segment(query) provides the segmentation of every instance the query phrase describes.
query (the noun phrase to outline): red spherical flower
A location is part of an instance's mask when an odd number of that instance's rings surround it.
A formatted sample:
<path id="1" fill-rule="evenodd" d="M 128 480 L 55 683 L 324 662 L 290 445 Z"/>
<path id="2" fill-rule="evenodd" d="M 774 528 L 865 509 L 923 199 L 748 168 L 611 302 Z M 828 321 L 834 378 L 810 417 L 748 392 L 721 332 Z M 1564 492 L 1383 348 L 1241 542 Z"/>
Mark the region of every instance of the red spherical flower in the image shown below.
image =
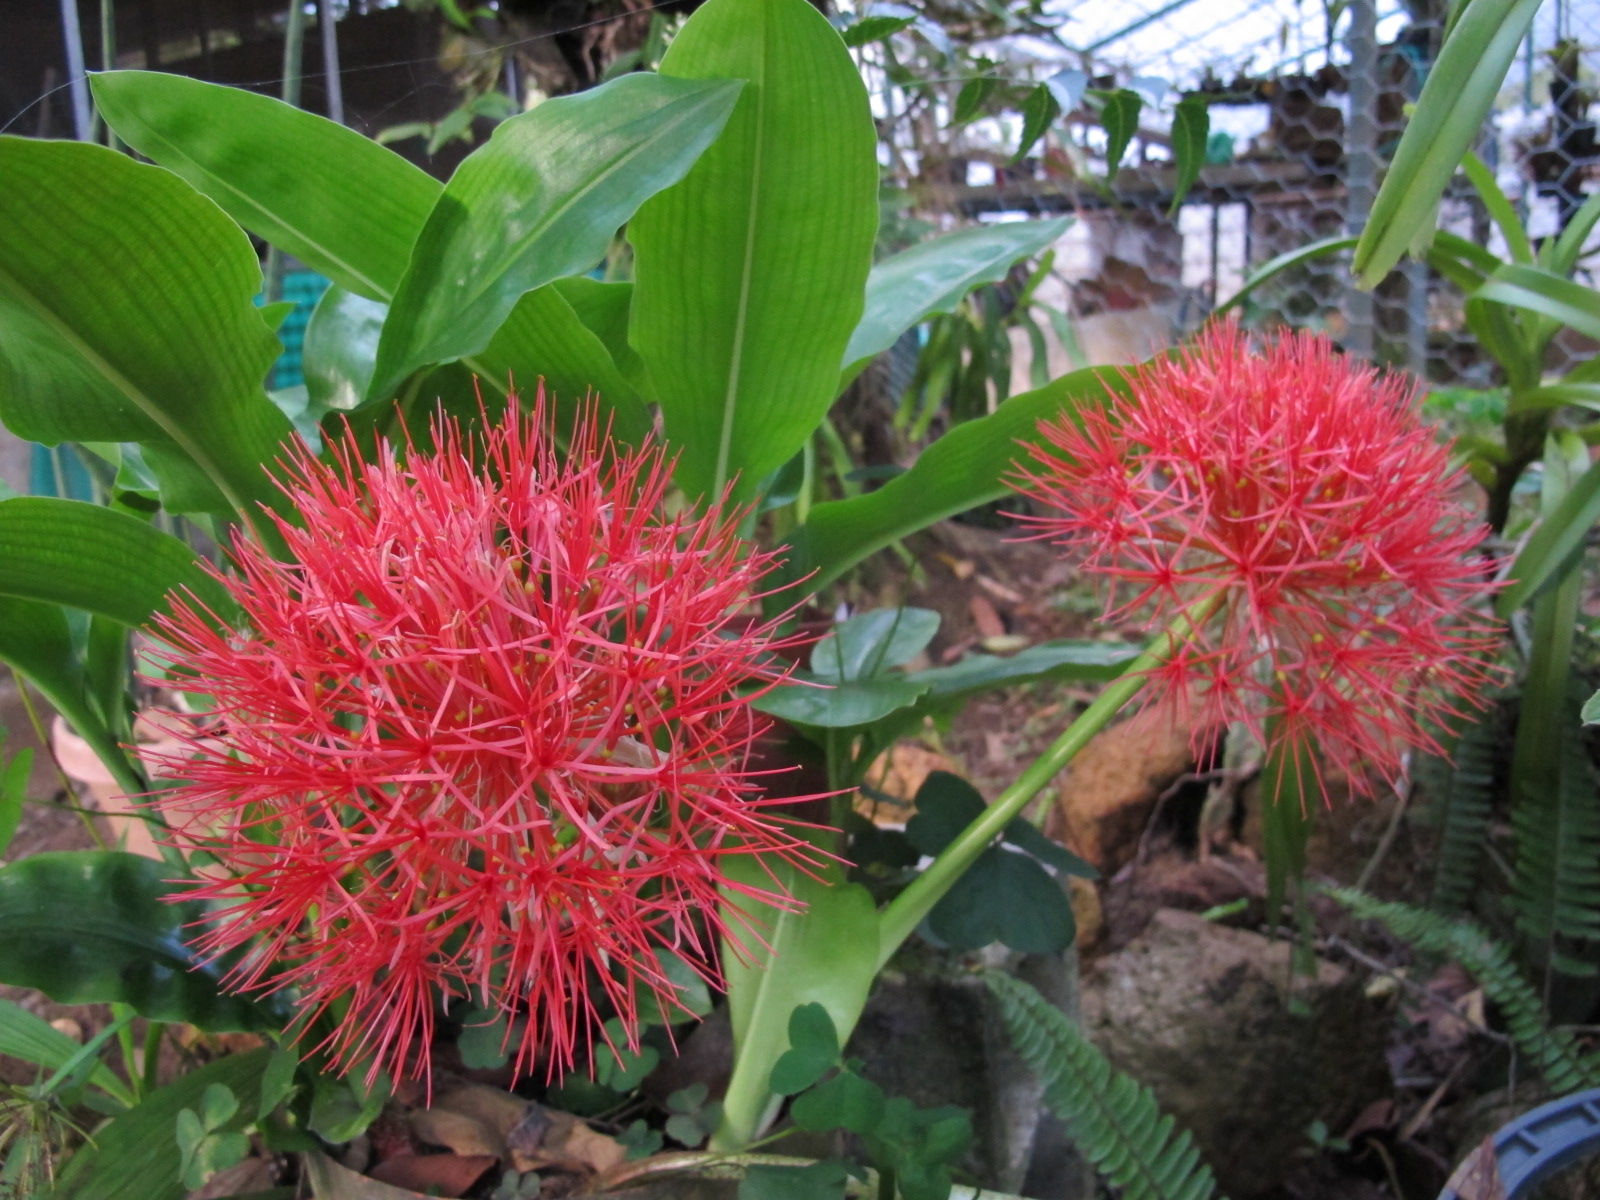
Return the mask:
<path id="1" fill-rule="evenodd" d="M 540 400 L 530 416 L 510 408 L 502 425 L 478 439 L 441 419 L 432 452 L 413 447 L 364 462 L 353 435 L 332 447 L 329 464 L 301 453 L 282 484 L 299 517 L 277 525 L 295 561 L 279 561 L 248 539 L 234 542 L 235 574 L 222 580 L 244 614 L 237 632 L 219 631 L 210 615 L 181 600 L 158 628 L 178 682 L 209 715 L 188 720 L 184 751 L 162 764 L 177 786 L 161 798 L 186 849 L 212 854 L 224 869 L 182 894 L 213 900 L 216 914 L 198 943 L 210 955 L 244 951 L 226 980 L 233 989 L 298 988 L 304 1012 L 337 1018 L 325 1048 L 338 1064 L 424 1073 L 437 1003 L 478 1004 L 524 1021 L 512 1047 L 519 1070 L 545 1054 L 552 1070 L 566 1069 L 609 1011 L 633 1034 L 644 996 L 680 1008 L 658 952 L 669 951 L 714 980 L 725 856 L 765 853 L 807 862 L 810 849 L 769 807 L 747 755 L 762 725 L 749 700 L 783 678 L 776 627 L 742 614 L 774 562 L 737 538 L 738 511 L 668 514 L 669 466 L 660 449 L 615 447 L 586 413 L 560 456 Z M 745 889 L 768 903 L 786 904 L 781 894 Z"/>
<path id="2" fill-rule="evenodd" d="M 1201 617 L 1197 630 L 1154 672 L 1158 706 L 1199 705 L 1197 730 L 1241 720 L 1271 749 L 1300 753 L 1313 747 L 1364 791 L 1364 762 L 1395 778 L 1408 748 L 1434 748 L 1438 723 L 1493 679 L 1494 626 L 1480 613 L 1494 565 L 1476 552 L 1487 531 L 1455 498 L 1463 479 L 1415 412 L 1416 388 L 1337 352 L 1324 337 L 1287 335 L 1255 355 L 1237 326 L 1222 324 L 1201 335 L 1190 349 L 1134 371 L 1131 400 L 1110 408 L 1047 421 L 1016 486 L 1053 512 L 1029 519 L 1046 536 L 1082 555 L 1086 569 L 1124 586 L 1123 603 L 1107 602 L 1110 617 L 1147 609 L 1163 624 L 1186 612 Z"/>

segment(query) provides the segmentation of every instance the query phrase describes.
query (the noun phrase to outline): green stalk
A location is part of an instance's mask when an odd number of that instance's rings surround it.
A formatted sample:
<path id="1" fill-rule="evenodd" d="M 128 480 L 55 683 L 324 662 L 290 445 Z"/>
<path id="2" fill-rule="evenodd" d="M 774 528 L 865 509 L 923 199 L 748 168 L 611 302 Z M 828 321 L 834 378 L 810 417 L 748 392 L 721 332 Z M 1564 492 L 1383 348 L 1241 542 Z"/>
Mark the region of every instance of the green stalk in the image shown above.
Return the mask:
<path id="1" fill-rule="evenodd" d="M 113 1002 L 111 1008 L 115 1021 L 116 1034 L 122 1055 L 125 1070 L 137 1096 L 143 1099 L 143 1078 L 135 1053 L 134 1038 L 131 1023 L 136 1014 L 132 1007 L 124 1003 Z"/>
<path id="2" fill-rule="evenodd" d="M 880 970 L 951 887 L 1028 804 L 1143 687 L 1150 671 L 1161 664 L 1221 604 L 1221 597 L 1212 597 L 1179 614 L 1139 658 L 1135 659 L 1020 777 L 938 855 L 934 862 L 882 911 L 879 929 L 879 966 Z M 849 1032 L 841 1031 L 841 1041 Z"/>
<path id="3" fill-rule="evenodd" d="M 145 1040 L 142 1055 L 142 1093 L 146 1094 L 155 1090 L 159 1083 L 159 1058 L 161 1045 L 166 1026 L 164 1022 L 150 1020 L 147 1025 Z"/>

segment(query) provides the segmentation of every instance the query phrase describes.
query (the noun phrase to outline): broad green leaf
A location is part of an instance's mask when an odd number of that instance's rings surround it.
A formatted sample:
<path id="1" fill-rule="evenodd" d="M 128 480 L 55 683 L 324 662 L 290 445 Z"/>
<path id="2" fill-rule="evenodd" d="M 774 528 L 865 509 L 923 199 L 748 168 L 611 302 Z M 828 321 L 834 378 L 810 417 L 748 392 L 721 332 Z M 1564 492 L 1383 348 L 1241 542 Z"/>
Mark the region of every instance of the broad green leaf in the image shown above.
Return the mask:
<path id="1" fill-rule="evenodd" d="M 93 1132 L 93 1140 L 70 1157 L 51 1200 L 183 1200 L 190 1190 L 180 1178 L 181 1153 L 177 1141 L 179 1113 L 198 1108 L 207 1090 L 216 1084 L 227 1088 L 243 1107 L 228 1123 L 228 1132 L 238 1132 L 255 1112 L 261 1081 L 272 1053 L 264 1048 L 225 1056 L 205 1066 L 182 1074 L 173 1082 L 148 1094 L 143 1101 Z"/>
<path id="2" fill-rule="evenodd" d="M 77 652 L 64 610 L 61 606 L 0 595 L 0 660 L 28 679 L 79 734 L 89 741 L 100 759 L 115 770 L 118 759 L 127 767 L 117 742 L 89 700 L 82 660 Z"/>
<path id="3" fill-rule="evenodd" d="M 17 832 L 27 798 L 26 794 L 33 761 L 33 750 L 30 746 L 18 750 L 0 770 L 0 856 L 4 855 Z"/>
<path id="4" fill-rule="evenodd" d="M 1586 700 L 1582 707 L 1581 718 L 1585 725 L 1600 724 L 1600 691 L 1597 691 Z"/>
<path id="5" fill-rule="evenodd" d="M 380 1071 L 370 1087 L 365 1084 L 362 1071 L 353 1070 L 342 1078 L 324 1074 L 315 1077 L 311 1107 L 307 1128 L 327 1142 L 336 1144 L 349 1141 L 365 1132 L 382 1110 L 392 1091 L 391 1082 L 387 1073 Z"/>
<path id="6" fill-rule="evenodd" d="M 1276 256 L 1260 266 L 1246 278 L 1239 290 L 1215 310 L 1219 316 L 1244 302 L 1256 288 L 1289 269 L 1350 249 L 1356 245 L 1357 238 L 1335 235 L 1311 242 Z"/>
<path id="7" fill-rule="evenodd" d="M 493 1069 L 503 1066 L 509 1059 L 508 1036 L 508 1021 L 504 1012 L 498 1009 L 486 1009 L 475 1006 L 467 1011 L 463 1018 L 464 1027 L 455 1042 L 464 1066 L 474 1070 Z"/>
<path id="8" fill-rule="evenodd" d="M 287 1018 L 282 998 L 257 1002 L 219 992 L 222 964 L 204 964 L 186 942 L 204 911 L 198 902 L 169 903 L 162 898 L 175 892 L 170 865 L 118 851 L 64 851 L 41 853 L 0 868 L 0 927 L 7 931 L 0 943 L 0 983 L 35 988 L 62 1003 L 123 1002 L 151 1020 L 181 1021 L 211 1031 L 250 1030 L 280 1026 Z"/>
<path id="9" fill-rule="evenodd" d="M 946 946 L 962 950 L 980 949 L 997 941 L 1021 953 L 1058 953 L 1072 944 L 1077 932 L 1070 901 L 1061 884 L 1028 855 L 993 846 L 982 853 L 932 909 L 926 919 L 926 930 Z"/>
<path id="10" fill-rule="evenodd" d="M 55 1072 L 68 1063 L 82 1048 L 79 1042 L 56 1029 L 43 1019 L 23 1009 L 12 1001 L 0 999 L 0 1055 L 22 1060 Z M 114 1096 L 123 1097 L 128 1095 L 127 1086 L 113 1074 L 103 1062 L 98 1062 L 87 1077 L 91 1084 Z"/>
<path id="11" fill-rule="evenodd" d="M 267 327 L 275 333 L 279 331 L 287 317 L 299 306 L 293 301 L 279 301 L 260 305 L 258 311 Z"/>
<path id="12" fill-rule="evenodd" d="M 330 411 L 343 412 L 357 408 L 366 396 L 372 377 L 380 334 L 389 310 L 387 304 L 333 284 L 321 296 L 306 327 L 302 350 L 302 366 L 311 412 L 318 417 Z"/>
<path id="13" fill-rule="evenodd" d="M 1504 370 L 1514 407 L 1518 407 L 1523 394 L 1537 387 L 1542 373 L 1543 346 L 1535 347 L 1522 317 L 1511 305 L 1469 294 L 1464 307 L 1468 329 Z"/>
<path id="14" fill-rule="evenodd" d="M 1210 129 L 1209 107 L 1205 97 L 1196 95 L 1180 100 L 1175 108 L 1172 130 L 1172 142 L 1176 168 L 1173 200 L 1169 209 L 1169 216 L 1177 213 L 1184 198 L 1197 180 L 1205 163 Z"/>
<path id="15" fill-rule="evenodd" d="M 666 76 L 748 80 L 724 132 L 681 182 L 645 203 L 629 229 L 636 255 L 631 340 L 641 355 L 662 409 L 667 435 L 679 450 L 678 479 L 690 496 L 716 494 L 737 475 L 742 497 L 801 448 L 835 400 L 846 347 L 861 315 L 878 214 L 876 136 L 865 87 L 839 35 L 807 0 L 708 0 L 676 36 L 660 68 Z"/>
<path id="16" fill-rule="evenodd" d="M 572 307 L 574 312 L 587 328 L 597 336 L 610 354 L 615 365 L 642 400 L 650 400 L 650 391 L 640 357 L 628 339 L 633 290 L 632 282 L 605 282 L 585 276 L 576 276 L 558 280 L 552 285 Z"/>
<path id="17" fill-rule="evenodd" d="M 257 501 L 281 502 L 263 467 L 277 459 L 291 426 L 265 396 L 261 382 L 280 348 L 252 302 L 262 283 L 258 262 L 242 230 L 172 173 L 92 144 L 0 137 L 0 339 L 0 418 L 21 437 L 54 445 L 64 440 L 141 442 L 164 487 L 181 483 L 182 508 L 233 509 L 248 518 Z"/>
<path id="18" fill-rule="evenodd" d="M 489 142 L 469 156 L 455 172 L 429 216 L 393 300 L 369 395 L 387 395 L 416 368 L 484 350 L 523 295 L 560 277 L 586 272 L 604 257 L 616 232 L 645 200 L 680 180 L 722 129 L 741 89 L 735 82 L 634 73 L 585 92 L 548 101 L 497 126 Z"/>
<path id="19" fill-rule="evenodd" d="M 1482 276 L 1487 276 L 1503 265 L 1504 261 L 1488 249 L 1446 230 L 1438 230 L 1434 236 L 1430 252 L 1430 262 L 1434 262 L 1434 256 L 1442 252 L 1446 256 L 1456 258 Z"/>
<path id="20" fill-rule="evenodd" d="M 680 956 L 662 947 L 658 947 L 653 951 L 661 971 L 672 985 L 677 1003 L 665 1003 L 640 979 L 635 989 L 635 998 L 641 1024 L 676 1025 L 692 1017 L 704 1017 L 712 1011 L 713 1004 L 707 981 Z"/>
<path id="21" fill-rule="evenodd" d="M 602 416 L 611 418 L 616 435 L 628 442 L 639 442 L 651 431 L 651 418 L 631 384 L 625 379 L 600 336 L 578 316 L 559 281 L 525 294 L 486 348 L 474 356 L 472 366 L 503 385 L 508 381 L 527 393 L 541 380 L 559 411 L 572 411 L 587 395 L 595 395 Z"/>
<path id="22" fill-rule="evenodd" d="M 829 728 L 862 727 L 912 705 L 929 690 L 926 684 L 911 682 L 890 669 L 904 664 L 926 647 L 938 630 L 940 618 L 935 611 L 916 608 L 895 608 L 869 611 L 841 622 L 811 648 L 810 671 L 795 673 L 794 682 L 773 689 L 754 701 L 755 708 L 795 724 Z"/>
<path id="23" fill-rule="evenodd" d="M 1520 264 L 1508 264 L 1498 268 L 1474 294 L 1473 299 L 1499 303 L 1548 317 L 1592 338 L 1600 338 L 1600 294 L 1570 279 L 1539 267 Z"/>
<path id="24" fill-rule="evenodd" d="M 982 796 L 970 782 L 950 772 L 933 770 L 919 787 L 915 799 L 916 810 L 906 827 L 906 836 L 923 855 L 937 856 L 973 821 L 982 814 L 987 806 Z"/>
<path id="25" fill-rule="evenodd" d="M 792 540 L 785 575 L 810 590 L 820 589 L 875 551 L 940 520 L 1007 495 L 1011 490 L 1005 481 L 1021 451 L 1018 442 L 1036 442 L 1038 421 L 1071 414 L 1080 406 L 1103 405 L 1127 391 L 1127 378 L 1120 368 L 1093 368 L 1067 374 L 1041 389 L 1010 398 L 989 416 L 960 424 L 923 452 L 913 467 L 875 491 L 857 497 L 818 504 Z"/>
<path id="26" fill-rule="evenodd" d="M 870 1134 L 877 1126 L 884 1113 L 885 1095 L 880 1087 L 849 1071 L 843 1071 L 832 1078 L 816 1086 L 797 1098 L 791 1107 L 791 1117 L 799 1128 L 821 1132 L 840 1128 L 858 1134 Z"/>
<path id="27" fill-rule="evenodd" d="M 175 75 L 140 71 L 114 71 L 90 77 L 97 106 L 120 138 L 212 199 L 237 222 L 349 290 L 373 300 L 390 300 L 441 185 L 411 163 L 353 130 L 265 96 Z"/>
<path id="28" fill-rule="evenodd" d="M 725 1121 L 712 1145 L 746 1144 L 767 1105 L 772 1067 L 789 1046 L 788 1021 L 796 1006 L 816 1002 L 826 1009 L 840 1043 L 847 1043 L 859 1017 L 877 969 L 876 909 L 870 892 L 860 885 L 841 882 L 830 884 L 803 873 L 787 863 L 741 855 L 725 859 L 727 904 L 733 909 L 723 958 L 735 1049 L 735 1072 L 725 1103 Z M 751 897 L 750 892 L 779 892 L 791 896 L 798 906 L 778 908 Z"/>
<path id="29" fill-rule="evenodd" d="M 1600 382 L 1573 382 L 1564 379 L 1560 382 L 1543 386 L 1517 394 L 1517 408 L 1556 408 L 1568 405 L 1573 405 L 1600 410 Z"/>
<path id="30" fill-rule="evenodd" d="M 831 1018 L 823 1005 L 812 1002 L 796 1006 L 788 1019 L 789 1047 L 774 1065 L 771 1078 L 771 1091 L 781 1095 L 794 1095 L 812 1086 L 829 1070 L 836 1065 L 840 1054 L 840 1044 Z"/>
<path id="31" fill-rule="evenodd" d="M 794 724 L 815 726 L 819 728 L 848 728 L 870 724 L 915 704 L 928 690 L 927 685 L 913 682 L 903 675 L 893 675 L 840 682 L 805 673 L 797 673 L 792 677 L 801 681 L 776 687 L 755 700 L 752 705 L 756 709 Z"/>
<path id="32" fill-rule="evenodd" d="M 1030 91 L 1022 107 L 1023 125 L 1017 150 L 1011 159 L 1013 163 L 1019 162 L 1044 135 L 1061 112 L 1060 105 L 1049 85 L 1041 83 Z"/>
<path id="33" fill-rule="evenodd" d="M 185 543 L 132 516 L 86 502 L 38 497 L 22 497 L 0 502 L 0 543 L 6 550 L 0 561 L 0 593 L 21 599 L 58 604 L 111 618 L 128 626 L 141 626 L 154 614 L 165 609 L 167 594 L 178 589 L 191 593 L 214 612 L 226 613 L 232 606 L 220 584 L 200 568 L 194 551 Z"/>
<path id="34" fill-rule="evenodd" d="M 296 1089 L 295 1076 L 300 1060 L 293 1049 L 279 1048 L 273 1051 L 262 1077 L 257 1114 L 261 1118 L 265 1118 Z"/>
<path id="35" fill-rule="evenodd" d="M 1496 597 L 1496 613 L 1506 619 L 1555 578 L 1585 539 L 1600 515 L 1600 462 L 1584 471 L 1549 509 L 1512 564 L 1509 574 L 1509 585 Z"/>
<path id="36" fill-rule="evenodd" d="M 1127 149 L 1138 129 L 1138 120 L 1144 103 L 1137 92 L 1125 88 L 1112 91 L 1092 90 L 1088 93 L 1099 101 L 1099 115 L 1107 135 L 1107 176 L 1114 180 Z"/>
<path id="37" fill-rule="evenodd" d="M 951 665 L 907 674 L 907 681 L 929 685 L 931 698 L 937 701 L 966 695 L 977 691 L 1045 678 L 1103 681 L 1113 678 L 1142 650 L 1138 646 L 1105 642 L 1058 640 L 1029 646 L 1009 658 L 974 653 Z"/>
<path id="38" fill-rule="evenodd" d="M 622 1093 L 630 1092 L 639 1086 L 660 1062 L 660 1051 L 646 1043 L 630 1049 L 628 1031 L 617 1017 L 604 1022 L 604 1042 L 595 1050 L 594 1073 L 596 1082 Z"/>
<path id="39" fill-rule="evenodd" d="M 857 48 L 889 37 L 907 28 L 917 20 L 916 16 L 869 16 L 842 31 L 842 39 L 848 47 Z"/>
<path id="40" fill-rule="evenodd" d="M 1573 726 L 1573 651 L 1583 592 L 1582 558 L 1578 548 L 1592 521 L 1590 517 L 1550 577 L 1550 585 L 1532 600 L 1531 643 L 1511 758 L 1509 788 L 1515 807 L 1512 820 L 1517 856 L 1513 885 L 1518 925 L 1535 943 L 1536 957 L 1551 957 L 1557 933 L 1593 936 L 1599 923 L 1592 908 L 1571 901 L 1593 887 L 1593 877 L 1586 880 L 1574 872 L 1593 872 L 1592 822 L 1563 812 L 1566 799 L 1575 793 L 1592 813 L 1594 793 L 1586 754 L 1579 754 L 1575 763 L 1563 750 Z M 1561 431 L 1546 438 L 1540 509 L 1547 523 L 1564 516 L 1575 493 L 1590 484 L 1589 449 L 1575 433 Z"/>
<path id="41" fill-rule="evenodd" d="M 1462 170 L 1477 193 L 1488 215 L 1501 230 L 1513 261 L 1526 264 L 1533 264 L 1535 255 L 1524 226 L 1508 198 L 1500 188 L 1494 175 L 1477 155 L 1469 151 L 1462 158 Z"/>
<path id="42" fill-rule="evenodd" d="M 1071 216 L 1048 220 L 979 226 L 924 241 L 875 265 L 868 276 L 864 311 L 844 353 L 845 379 L 850 379 L 873 357 L 891 347 L 905 331 L 938 313 L 952 312 L 967 294 L 980 285 L 999 281 L 1018 260 L 1040 254 L 1061 237 L 1071 223 Z"/>
<path id="43" fill-rule="evenodd" d="M 813 646 L 810 657 L 810 669 L 817 677 L 838 682 L 869 678 L 906 663 L 927 647 L 938 631 L 941 618 L 937 611 L 910 607 L 871 610 L 840 622 Z"/>
<path id="44" fill-rule="evenodd" d="M 980 75 L 967 80 L 958 93 L 952 117 L 952 123 L 956 125 L 964 124 L 972 120 L 981 113 L 989 97 L 999 88 L 1001 81 L 994 75 Z"/>
<path id="45" fill-rule="evenodd" d="M 1452 9 L 1455 19 L 1405 128 L 1357 246 L 1352 265 L 1362 287 L 1374 287 L 1418 238 L 1431 230 L 1440 197 L 1486 119 L 1542 0 L 1464 0 Z"/>
<path id="46" fill-rule="evenodd" d="M 1550 258 L 1546 265 L 1557 274 L 1568 275 L 1574 270 L 1589 234 L 1600 219 L 1600 191 L 1591 193 L 1580 208 L 1568 221 L 1565 227 L 1551 246 Z"/>
<path id="47" fill-rule="evenodd" d="M 970 782 L 949 772 L 935 771 L 930 773 L 917 792 L 915 799 L 916 811 L 906 829 L 906 836 L 919 853 L 936 857 L 985 811 L 987 804 Z M 1067 874 L 1096 879 L 1098 873 L 1085 861 L 1045 836 L 1023 816 L 1009 822 L 1000 836 L 1000 841 Z"/>
<path id="48" fill-rule="evenodd" d="M 1002 836 L 1002 841 L 1065 874 L 1087 879 L 1096 879 L 1100 874 L 1092 865 L 1063 846 L 1049 838 L 1025 817 L 1019 817 L 1008 825 Z"/>

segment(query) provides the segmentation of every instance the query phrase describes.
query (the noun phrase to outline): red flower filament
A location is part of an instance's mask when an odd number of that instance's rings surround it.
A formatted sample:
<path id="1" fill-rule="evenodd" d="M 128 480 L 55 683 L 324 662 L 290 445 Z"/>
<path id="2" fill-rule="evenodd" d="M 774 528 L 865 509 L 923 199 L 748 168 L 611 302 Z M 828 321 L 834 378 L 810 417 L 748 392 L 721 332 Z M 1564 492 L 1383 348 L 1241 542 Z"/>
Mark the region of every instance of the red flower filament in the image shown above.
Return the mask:
<path id="1" fill-rule="evenodd" d="M 1155 673 L 1156 706 L 1173 711 L 1198 702 L 1197 731 L 1240 720 L 1273 751 L 1316 751 L 1365 791 L 1364 762 L 1395 779 L 1408 748 L 1435 749 L 1438 724 L 1494 679 L 1495 626 L 1479 613 L 1494 565 L 1476 552 L 1486 530 L 1455 498 L 1462 477 L 1449 469 L 1447 452 L 1415 415 L 1415 388 L 1337 353 L 1325 338 L 1287 335 L 1256 356 L 1236 326 L 1224 325 L 1203 333 L 1185 353 L 1137 369 L 1129 403 L 1045 422 L 1015 485 L 1052 512 L 1028 519 L 1046 537 L 1082 556 L 1085 569 L 1123 587 L 1124 603 L 1108 600 L 1108 619 L 1148 610 L 1163 625 L 1184 612 L 1210 614 Z"/>
<path id="2" fill-rule="evenodd" d="M 436 1002 L 445 996 L 527 1019 L 513 1047 L 519 1071 L 543 1053 L 554 1072 L 569 1067 L 607 1009 L 634 1035 L 641 996 L 680 1008 L 656 952 L 669 949 L 714 982 L 724 855 L 767 852 L 803 861 L 808 848 L 767 806 L 746 756 L 762 724 L 739 685 L 777 683 L 775 627 L 739 616 L 773 563 L 737 539 L 737 511 L 666 516 L 669 465 L 659 449 L 615 448 L 586 414 L 562 459 L 551 444 L 541 399 L 530 417 L 512 410 L 478 447 L 450 421 L 441 421 L 434 451 L 362 462 L 353 437 L 334 447 L 331 466 L 302 454 L 283 485 L 304 524 L 278 523 L 295 561 L 281 562 L 243 538 L 233 546 L 237 575 L 223 580 L 245 617 L 233 635 L 181 600 L 160 627 L 180 681 L 212 715 L 188 720 L 184 751 L 162 765 L 178 786 L 162 796 L 186 849 L 213 854 L 227 871 L 182 893 L 215 901 L 218 912 L 198 943 L 210 955 L 247 948 L 226 982 L 232 989 L 298 988 L 305 1012 L 338 1018 L 324 1047 L 337 1064 L 426 1073 Z"/>

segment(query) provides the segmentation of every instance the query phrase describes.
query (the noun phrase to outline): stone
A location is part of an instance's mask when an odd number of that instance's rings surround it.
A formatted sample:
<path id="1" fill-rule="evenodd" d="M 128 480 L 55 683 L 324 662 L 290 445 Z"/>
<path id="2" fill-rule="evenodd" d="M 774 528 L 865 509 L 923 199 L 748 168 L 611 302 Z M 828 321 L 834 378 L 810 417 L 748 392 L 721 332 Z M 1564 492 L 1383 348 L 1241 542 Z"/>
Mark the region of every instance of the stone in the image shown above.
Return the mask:
<path id="1" fill-rule="evenodd" d="M 961 775 L 960 768 L 944 755 L 929 749 L 915 740 L 900 740 L 879 755 L 867 769 L 863 781 L 879 795 L 856 794 L 854 805 L 857 812 L 880 825 L 898 826 L 904 824 L 915 812 L 914 797 L 931 772 L 940 770 Z"/>
<path id="2" fill-rule="evenodd" d="M 1046 826 L 1046 832 L 1087 860 L 1109 878 L 1134 857 L 1159 797 L 1178 777 L 1194 767 L 1189 728 L 1142 715 L 1102 730 L 1072 761 Z"/>
<path id="3" fill-rule="evenodd" d="M 1076 876 L 1070 876 L 1066 878 L 1070 902 L 1076 925 L 1076 946 L 1081 951 L 1089 951 L 1099 942 L 1105 927 L 1104 911 L 1098 888 L 1092 881 Z"/>
<path id="4" fill-rule="evenodd" d="M 1318 1119 L 1340 1130 L 1372 1099 L 1388 1092 L 1389 1078 L 1384 1052 L 1390 1018 L 1383 1006 L 1367 998 L 1361 977 L 1321 960 L 1314 976 L 1296 976 L 1290 985 L 1289 944 L 1248 931 L 1220 926 L 1190 912 L 1158 910 L 1146 931 L 1122 950 L 1099 959 L 1084 976 L 1082 1006 L 1086 1033 L 1118 1068 L 1152 1089 L 1164 1110 L 1193 1134 L 1225 1193 L 1239 1200 L 1265 1195 L 1305 1156 L 1308 1127 Z"/>
<path id="5" fill-rule="evenodd" d="M 970 971 L 971 956 L 952 955 L 923 946 L 906 949 L 878 980 L 846 1051 L 863 1062 L 862 1074 L 892 1096 L 906 1097 L 921 1109 L 953 1104 L 970 1110 L 975 1142 L 960 1167 L 986 1190 L 1026 1195 L 1036 1200 L 1087 1200 L 1094 1195 L 1092 1180 L 1074 1149 L 1056 1137 L 1048 1148 L 1046 1170 L 1039 1172 L 1039 1133 L 1044 1124 L 1041 1081 L 1012 1049 L 1002 1021 L 985 986 Z M 1077 981 L 1076 954 L 1022 956 L 993 945 L 976 956 L 989 967 L 1009 969 L 1030 982 L 1071 1016 L 1075 1012 Z M 1024 1191 L 1025 1178 L 1035 1181 L 1034 1189 Z"/>

